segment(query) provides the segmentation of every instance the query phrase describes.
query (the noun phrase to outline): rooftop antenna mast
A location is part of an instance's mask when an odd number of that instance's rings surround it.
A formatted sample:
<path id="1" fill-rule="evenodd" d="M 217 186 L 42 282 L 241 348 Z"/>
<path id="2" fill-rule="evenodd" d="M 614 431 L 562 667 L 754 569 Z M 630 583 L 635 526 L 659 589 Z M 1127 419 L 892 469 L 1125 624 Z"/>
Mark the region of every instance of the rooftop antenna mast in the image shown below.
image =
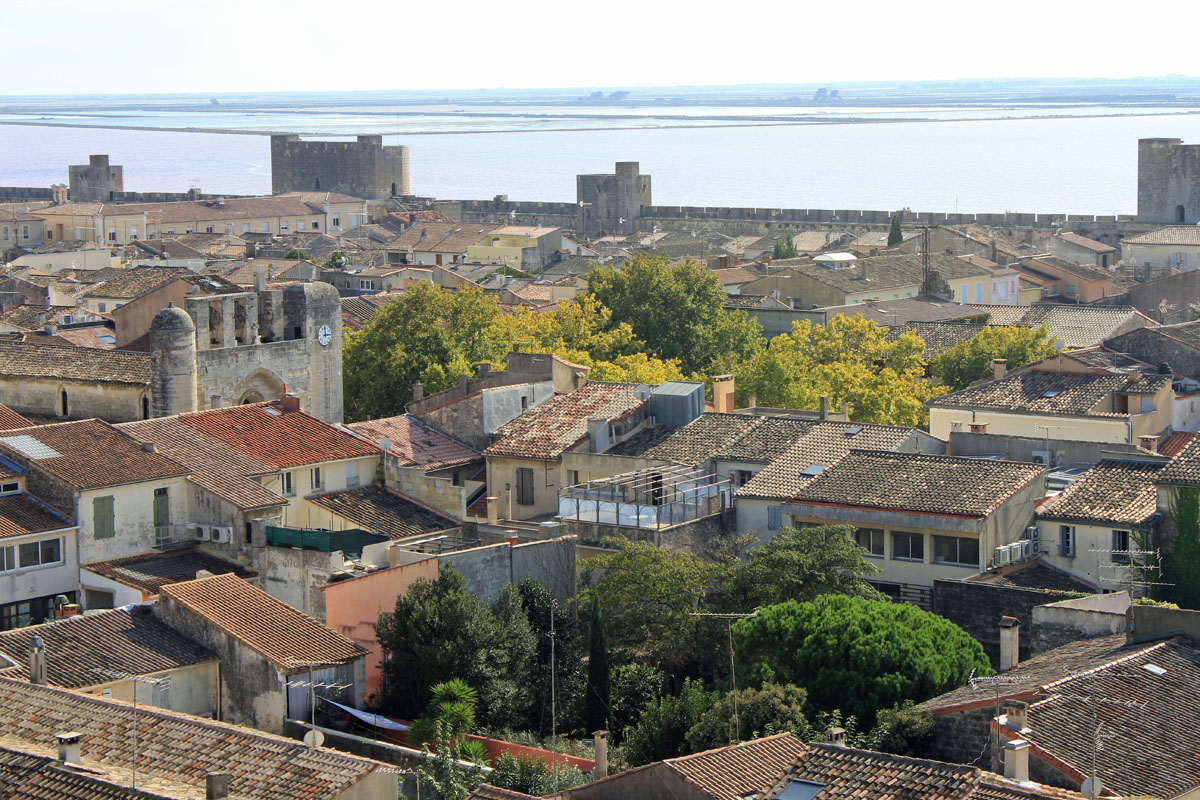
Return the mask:
<path id="1" fill-rule="evenodd" d="M 308 667 L 308 680 L 290 680 L 285 684 L 289 688 L 298 688 L 305 687 L 309 688 L 310 712 L 310 730 L 303 739 L 310 748 L 319 748 L 324 740 L 324 736 L 317 729 L 315 723 L 315 708 L 317 696 L 314 691 L 319 688 L 339 692 L 353 685 L 338 683 L 334 681 L 315 681 L 314 676 L 314 667 L 334 667 L 339 665 L 326 661 L 289 660 L 289 665 L 295 667 Z"/>
<path id="2" fill-rule="evenodd" d="M 133 682 L 132 702 L 133 718 L 131 731 L 132 735 L 132 757 L 130 765 L 131 777 L 131 788 L 136 789 L 137 741 L 137 684 L 143 684 L 166 689 L 170 687 L 170 676 L 158 678 L 125 672 L 94 668 L 90 672 L 116 680 L 125 680 Z"/>
<path id="3" fill-rule="evenodd" d="M 734 707 L 734 743 L 740 743 L 740 722 L 737 702 L 736 667 L 735 669 L 734 645 L 732 637 L 732 621 L 757 617 L 760 611 L 756 608 L 752 613 L 691 612 L 688 616 L 721 619 L 727 620 L 727 630 L 729 649 L 731 684 L 731 695 Z"/>

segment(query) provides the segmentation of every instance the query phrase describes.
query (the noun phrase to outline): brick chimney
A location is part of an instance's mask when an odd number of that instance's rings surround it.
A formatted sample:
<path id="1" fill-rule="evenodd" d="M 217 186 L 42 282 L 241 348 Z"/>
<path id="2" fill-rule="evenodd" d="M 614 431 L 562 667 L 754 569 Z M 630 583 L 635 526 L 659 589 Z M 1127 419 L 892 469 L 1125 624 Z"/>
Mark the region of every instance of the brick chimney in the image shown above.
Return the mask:
<path id="1" fill-rule="evenodd" d="M 1019 644 L 1020 622 L 1017 618 L 1009 616 L 1002 616 L 1000 620 L 1000 672 L 1007 672 L 1019 666 Z"/>
<path id="2" fill-rule="evenodd" d="M 1004 706 L 1004 710 L 1006 721 L 1008 727 L 1018 731 L 1024 731 L 1028 730 L 1028 703 L 1016 700 L 1006 700 Z"/>
<path id="3" fill-rule="evenodd" d="M 1140 447 L 1151 452 L 1157 452 L 1158 442 L 1158 437 L 1155 435 L 1143 435 L 1138 437 L 1138 443 Z"/>
<path id="4" fill-rule="evenodd" d="M 980 423 L 973 422 L 969 423 L 969 433 L 980 434 L 987 434 L 988 423 Z"/>
<path id="5" fill-rule="evenodd" d="M 286 393 L 279 399 L 279 407 L 285 413 L 301 412 L 301 405 L 300 398 L 296 395 L 292 393 Z"/>

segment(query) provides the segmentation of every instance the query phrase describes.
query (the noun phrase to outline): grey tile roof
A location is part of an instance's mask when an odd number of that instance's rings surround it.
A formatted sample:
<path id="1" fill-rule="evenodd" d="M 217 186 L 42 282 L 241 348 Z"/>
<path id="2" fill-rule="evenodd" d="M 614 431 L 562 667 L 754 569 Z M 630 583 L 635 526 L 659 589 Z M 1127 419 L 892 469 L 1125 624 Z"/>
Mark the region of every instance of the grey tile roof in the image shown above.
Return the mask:
<path id="1" fill-rule="evenodd" d="M 724 460 L 757 463 L 769 463 L 781 457 L 790 450 L 795 443 L 809 434 L 818 423 L 817 421 L 766 417 L 761 424 L 748 430 L 741 436 L 717 450 L 716 457 Z"/>
<path id="2" fill-rule="evenodd" d="M 1025 307 L 1019 306 L 994 306 L 973 304 L 969 307 L 989 313 L 989 325 L 1019 325 L 1032 328 L 1045 324 L 1052 338 L 1060 341 L 1063 347 L 1078 348 L 1094 346 L 1115 335 L 1120 327 L 1140 318 L 1149 326 L 1155 324 L 1131 306 L 1109 306 L 1050 304 L 1042 304 Z"/>
<path id="3" fill-rule="evenodd" d="M 1156 481 L 1165 464 L 1160 463 L 1107 460 L 1101 462 L 1061 494 L 1047 501 L 1038 512 L 1037 518 L 1100 524 L 1139 526 L 1147 524 L 1157 511 L 1157 496 Z"/>
<path id="4" fill-rule="evenodd" d="M 553 460 L 559 458 L 563 452 L 576 446 L 588 437 L 588 420 L 597 416 L 612 420 L 622 417 L 646 402 L 640 396 L 636 384 L 590 381 L 583 386 L 568 394 L 559 395 L 544 402 L 504 425 L 497 432 L 497 439 L 484 453 L 488 456 Z"/>
<path id="5" fill-rule="evenodd" d="M 916 322 L 944 322 L 952 320 L 983 318 L 985 313 L 966 305 L 925 296 L 916 297 L 829 307 L 822 309 L 828 317 L 841 313 L 850 316 L 860 315 L 882 326 L 893 327 Z"/>
<path id="6" fill-rule="evenodd" d="M 1200 436 L 1196 436 L 1157 474 L 1157 482 L 1166 485 L 1200 487 Z"/>
<path id="7" fill-rule="evenodd" d="M 1081 264 L 1054 256 L 1040 256 L 1013 266 L 1015 267 L 1028 265 L 1036 269 L 1041 265 L 1053 267 L 1074 276 L 1087 280 L 1111 280 L 1112 273 L 1093 264 Z"/>
<path id="8" fill-rule="evenodd" d="M 859 293 L 921 284 L 924 273 L 922 257 L 918 255 L 902 254 L 866 257 L 847 262 L 838 262 L 836 269 L 811 261 L 787 261 L 787 267 L 827 285 L 847 293 Z M 930 269 L 940 272 L 944 280 L 977 277 L 984 271 L 953 256 L 942 254 L 930 254 Z M 864 267 L 870 277 L 866 279 L 862 278 Z"/>
<path id="9" fill-rule="evenodd" d="M 989 515 L 1017 491 L 1043 473 L 1043 467 L 1036 464 L 893 452 L 852 450 L 849 454 L 816 476 L 797 492 L 791 502 L 823 504 L 901 511 L 981 517 Z"/>
<path id="10" fill-rule="evenodd" d="M 26 661 L 33 637 L 40 637 L 45 645 L 46 678 L 49 684 L 66 688 L 80 688 L 110 683 L 112 679 L 92 671 L 98 669 L 140 675 L 146 675 L 217 660 L 217 656 L 199 644 L 188 639 L 156 619 L 150 606 L 138 606 L 95 612 L 37 625 L 0 632 L 0 651 L 19 663 Z"/>
<path id="11" fill-rule="evenodd" d="M 454 528 L 462 522 L 421 504 L 399 493 L 380 486 L 371 485 L 316 495 L 309 495 L 306 499 L 313 504 L 330 511 L 366 530 L 380 533 L 395 539 Z"/>
<path id="12" fill-rule="evenodd" d="M 928 360 L 959 344 L 968 341 L 989 326 L 983 324 L 964 322 L 914 322 L 905 326 L 889 329 L 887 339 L 894 340 L 907 330 L 911 330 L 921 337 L 925 344 L 923 356 Z"/>
<path id="13" fill-rule="evenodd" d="M 1077 592 L 1094 593 L 1095 587 L 1045 563 L 1040 559 L 1033 559 L 1015 565 L 989 569 L 982 573 L 964 578 L 965 581 L 1015 588 L 1032 589 L 1048 593 Z"/>
<path id="14" fill-rule="evenodd" d="M 193 548 L 192 549 L 140 554 L 84 564 L 81 569 L 131 587 L 136 588 L 147 594 L 157 594 L 162 586 L 194 579 L 201 570 L 217 575 L 231 573 L 243 578 L 251 578 L 257 576 L 256 572 L 234 562 L 226 561 Z"/>
<path id="15" fill-rule="evenodd" d="M 113 776 L 89 775 L 64 766 L 54 757 L 22 752 L 18 742 L 0 737 L 0 796 L 7 800 L 173 800 L 181 795 L 165 795 L 122 786 L 123 775 L 117 780 L 105 779 Z"/>
<path id="16" fill-rule="evenodd" d="M 1155 393 L 1172 380 L 1170 376 L 1145 376 L 1135 383 L 1128 383 L 1126 376 L 1026 370 L 995 380 L 987 381 L 928 401 L 927 405 L 934 408 L 957 408 L 1031 412 L 1056 415 L 1079 416 L 1127 416 L 1095 409 L 1114 392 Z"/>
<path id="17" fill-rule="evenodd" d="M 145 386 L 150 384 L 150 359 L 148 354 L 115 350 L 44 345 L 0 340 L 0 376 L 16 378 L 61 378 L 66 380 Z"/>
<path id="18" fill-rule="evenodd" d="M 890 450 L 900 446 L 916 433 L 911 428 L 832 421 L 811 422 L 811 427 L 785 451 L 777 456 L 735 493 L 740 497 L 784 500 L 793 496 L 811 478 L 800 473 L 814 464 L 832 465 L 847 454 L 851 449 Z"/>
<path id="19" fill-rule="evenodd" d="M 1194 225 L 1175 225 L 1164 227 L 1151 231 L 1122 239 L 1122 244 L 1139 245 L 1180 245 L 1191 246 L 1200 245 L 1200 226 Z"/>
<path id="20" fill-rule="evenodd" d="M 1098 253 L 1116 252 L 1117 248 L 1072 232 L 1064 232 L 1059 236 L 1063 241 Z"/>
<path id="21" fill-rule="evenodd" d="M 643 431 L 608 450 L 608 454 L 656 459 L 692 466 L 705 462 L 752 430 L 765 424 L 764 418 L 752 415 L 717 413 L 708 412 L 680 428 L 658 425 Z"/>

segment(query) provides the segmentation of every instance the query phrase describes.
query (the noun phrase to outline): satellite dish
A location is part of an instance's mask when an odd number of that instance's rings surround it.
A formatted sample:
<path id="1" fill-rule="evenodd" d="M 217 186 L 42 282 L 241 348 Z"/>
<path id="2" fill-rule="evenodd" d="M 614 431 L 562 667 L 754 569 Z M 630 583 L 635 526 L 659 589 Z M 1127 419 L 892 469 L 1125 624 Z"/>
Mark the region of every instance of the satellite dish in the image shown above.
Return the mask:
<path id="1" fill-rule="evenodd" d="M 1088 798 L 1097 798 L 1104 789 L 1101 779 L 1097 776 L 1085 780 L 1081 786 L 1081 793 Z"/>
<path id="2" fill-rule="evenodd" d="M 319 731 L 314 729 L 309 731 L 304 735 L 303 740 L 308 747 L 315 748 L 321 747 L 325 739 L 324 735 Z"/>

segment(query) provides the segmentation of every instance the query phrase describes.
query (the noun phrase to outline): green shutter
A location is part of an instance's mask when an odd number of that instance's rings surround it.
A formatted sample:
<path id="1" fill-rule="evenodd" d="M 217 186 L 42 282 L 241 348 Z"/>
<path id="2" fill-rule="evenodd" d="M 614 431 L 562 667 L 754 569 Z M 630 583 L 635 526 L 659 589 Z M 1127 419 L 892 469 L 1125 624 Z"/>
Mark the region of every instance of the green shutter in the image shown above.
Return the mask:
<path id="1" fill-rule="evenodd" d="M 113 496 L 95 497 L 93 503 L 93 530 L 95 539 L 111 538 L 115 536 L 114 501 Z"/>

